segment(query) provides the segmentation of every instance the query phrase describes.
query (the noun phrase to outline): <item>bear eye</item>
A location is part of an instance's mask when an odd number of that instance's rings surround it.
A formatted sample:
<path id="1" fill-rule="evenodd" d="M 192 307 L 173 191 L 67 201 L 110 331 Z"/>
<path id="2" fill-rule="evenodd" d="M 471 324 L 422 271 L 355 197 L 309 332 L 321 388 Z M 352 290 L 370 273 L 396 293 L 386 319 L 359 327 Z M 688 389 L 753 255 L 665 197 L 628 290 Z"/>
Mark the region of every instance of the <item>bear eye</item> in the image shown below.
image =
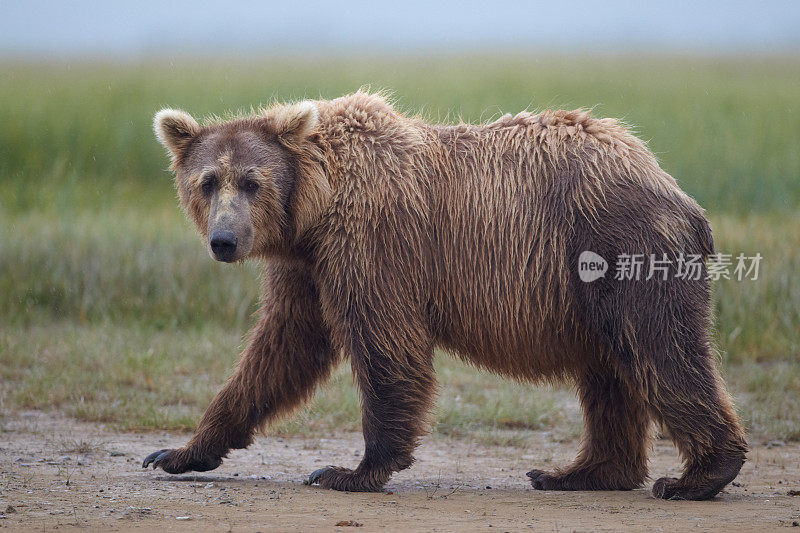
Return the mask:
<path id="1" fill-rule="evenodd" d="M 245 192 L 249 194 L 253 194 L 257 191 L 259 187 L 259 183 L 255 180 L 251 178 L 246 178 L 240 181 L 240 188 Z"/>
<path id="2" fill-rule="evenodd" d="M 201 189 L 203 193 L 207 196 L 213 193 L 216 186 L 217 180 L 216 176 L 213 174 L 209 174 L 204 177 L 201 183 Z"/>

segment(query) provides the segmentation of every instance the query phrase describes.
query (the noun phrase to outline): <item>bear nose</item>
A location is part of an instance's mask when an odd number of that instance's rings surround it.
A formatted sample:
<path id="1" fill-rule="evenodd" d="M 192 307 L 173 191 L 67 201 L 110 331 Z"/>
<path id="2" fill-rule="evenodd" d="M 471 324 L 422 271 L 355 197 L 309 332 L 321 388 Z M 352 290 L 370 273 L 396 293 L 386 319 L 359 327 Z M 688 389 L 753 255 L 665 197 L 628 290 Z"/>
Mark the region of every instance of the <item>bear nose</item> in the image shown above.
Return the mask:
<path id="1" fill-rule="evenodd" d="M 237 237 L 233 232 L 225 230 L 217 230 L 212 233 L 210 241 L 210 245 L 215 258 L 220 261 L 229 262 L 233 261 L 238 241 Z"/>

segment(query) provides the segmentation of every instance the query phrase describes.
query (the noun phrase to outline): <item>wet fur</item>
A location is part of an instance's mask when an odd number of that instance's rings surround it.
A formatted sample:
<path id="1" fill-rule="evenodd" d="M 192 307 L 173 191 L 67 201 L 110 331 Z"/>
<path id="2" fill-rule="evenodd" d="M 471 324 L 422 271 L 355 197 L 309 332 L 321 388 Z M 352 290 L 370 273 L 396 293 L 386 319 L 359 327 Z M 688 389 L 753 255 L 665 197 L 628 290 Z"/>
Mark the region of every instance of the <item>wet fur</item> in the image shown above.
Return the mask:
<path id="1" fill-rule="evenodd" d="M 225 132 L 233 146 L 243 131 L 255 132 L 289 161 L 274 183 L 271 199 L 251 208 L 254 224 L 262 229 L 252 256 L 265 259 L 262 312 L 237 370 L 209 407 L 188 446 L 165 455 L 158 465 L 171 472 L 215 467 L 230 449 L 246 447 L 257 429 L 306 401 L 344 355 L 350 358 L 362 395 L 365 455 L 356 470 L 334 467 L 315 473 L 313 481 L 340 490 L 379 490 L 393 473 L 411 465 L 417 440 L 426 433 L 437 387 L 433 366 L 433 348 L 440 347 L 475 365 L 515 379 L 532 382 L 567 380 L 576 383 L 587 423 L 580 453 L 574 464 L 553 473 L 529 472 L 534 487 L 551 490 L 631 489 L 645 482 L 653 419 L 669 432 L 686 461 L 683 478 L 657 480 L 654 491 L 658 497 L 704 499 L 714 495 L 739 472 L 747 449 L 743 430 L 715 365 L 710 340 L 710 295 L 708 282 L 657 278 L 646 281 L 614 281 L 615 258 L 622 253 L 663 254 L 675 261 L 679 253 L 709 255 L 715 249 L 703 210 L 660 167 L 645 146 L 616 120 L 592 118 L 586 110 L 509 114 L 487 125 L 440 126 L 398 113 L 382 96 L 361 92 L 335 100 L 271 107 L 252 117 L 198 127 L 189 140 L 163 141 L 171 150 L 181 201 L 201 230 L 206 222 L 202 202 L 190 194 L 192 145 L 207 132 Z M 591 284 L 578 279 L 578 255 L 586 249 L 609 260 L 609 274 Z"/>

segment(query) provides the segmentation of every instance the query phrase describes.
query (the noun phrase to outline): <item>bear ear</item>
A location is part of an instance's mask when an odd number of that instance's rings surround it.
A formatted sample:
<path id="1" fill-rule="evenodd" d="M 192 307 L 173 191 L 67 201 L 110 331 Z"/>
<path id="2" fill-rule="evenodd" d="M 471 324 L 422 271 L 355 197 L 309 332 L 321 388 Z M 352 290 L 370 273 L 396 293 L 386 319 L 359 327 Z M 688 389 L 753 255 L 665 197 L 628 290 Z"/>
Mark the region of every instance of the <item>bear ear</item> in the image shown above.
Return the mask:
<path id="1" fill-rule="evenodd" d="M 173 163 L 176 164 L 182 159 L 189 144 L 199 131 L 200 127 L 196 120 L 184 111 L 171 109 L 163 109 L 156 114 L 154 118 L 154 129 L 157 139 L 169 150 Z"/>
<path id="2" fill-rule="evenodd" d="M 279 135 L 290 135 L 302 138 L 308 137 L 314 130 L 318 124 L 319 114 L 317 103 L 307 100 L 297 103 L 288 105 L 279 109 L 275 117 L 276 121 L 276 133 Z"/>

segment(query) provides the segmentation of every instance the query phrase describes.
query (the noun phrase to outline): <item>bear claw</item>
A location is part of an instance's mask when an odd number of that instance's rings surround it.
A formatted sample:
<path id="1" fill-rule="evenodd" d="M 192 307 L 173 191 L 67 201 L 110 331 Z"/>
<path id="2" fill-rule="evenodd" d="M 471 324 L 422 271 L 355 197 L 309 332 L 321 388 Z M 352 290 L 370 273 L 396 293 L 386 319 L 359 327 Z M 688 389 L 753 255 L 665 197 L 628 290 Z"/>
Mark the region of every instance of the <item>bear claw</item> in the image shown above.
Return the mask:
<path id="1" fill-rule="evenodd" d="M 662 477 L 655 482 L 652 489 L 652 493 L 654 497 L 659 499 L 674 500 L 697 499 L 701 499 L 699 498 L 686 497 L 689 495 L 681 493 L 689 491 L 681 491 L 677 478 Z"/>
<path id="2" fill-rule="evenodd" d="M 564 490 L 550 485 L 554 485 L 556 480 L 554 476 L 542 470 L 535 469 L 526 473 L 526 476 L 530 478 L 533 488 L 537 490 Z"/>
<path id="3" fill-rule="evenodd" d="M 374 472 L 363 473 L 344 468 L 332 466 L 328 466 L 314 471 L 309 475 L 308 479 L 303 482 L 306 485 L 317 485 L 322 488 L 350 492 L 377 492 L 381 491 L 387 476 L 376 477 Z"/>
<path id="4" fill-rule="evenodd" d="M 174 450 L 168 449 L 163 449 L 152 453 L 147 456 L 144 460 L 142 464 L 142 468 L 146 468 L 152 463 L 155 470 L 161 461 L 167 455 Z"/>
<path id="5" fill-rule="evenodd" d="M 328 470 L 333 468 L 332 466 L 329 466 L 316 470 L 309 475 L 308 479 L 303 482 L 304 485 L 312 485 L 318 482 L 324 473 Z"/>
<path id="6" fill-rule="evenodd" d="M 203 472 L 215 469 L 222 463 L 222 457 L 205 455 L 198 458 L 193 456 L 185 449 L 165 449 L 159 450 L 148 455 L 142 463 L 142 468 L 147 468 L 151 463 L 154 469 L 159 468 L 170 474 L 180 474 L 189 471 Z"/>

